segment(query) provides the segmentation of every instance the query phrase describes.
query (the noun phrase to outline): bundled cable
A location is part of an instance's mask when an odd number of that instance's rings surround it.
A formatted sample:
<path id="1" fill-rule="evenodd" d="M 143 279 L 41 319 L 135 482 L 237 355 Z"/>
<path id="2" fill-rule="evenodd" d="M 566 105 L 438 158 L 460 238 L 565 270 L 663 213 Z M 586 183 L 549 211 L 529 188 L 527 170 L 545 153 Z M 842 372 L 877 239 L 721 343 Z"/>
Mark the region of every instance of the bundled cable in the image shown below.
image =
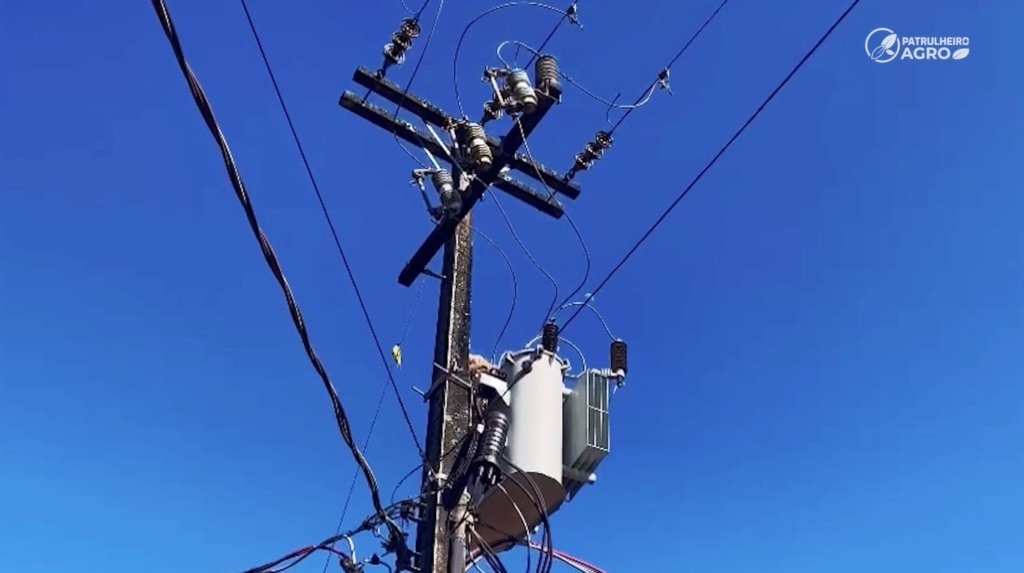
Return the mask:
<path id="1" fill-rule="evenodd" d="M 342 567 L 346 570 L 359 570 L 360 563 L 356 561 L 354 544 L 352 538 L 358 534 L 374 530 L 382 524 L 402 516 L 410 502 L 418 501 L 421 496 L 391 504 L 380 513 L 373 514 L 364 519 L 360 525 L 348 531 L 331 536 L 317 544 L 303 547 L 295 550 L 273 561 L 246 570 L 242 573 L 280 573 L 294 567 L 318 551 L 324 551 L 335 554 L 341 559 Z M 349 550 L 347 553 L 333 548 L 334 544 L 343 540 L 348 541 Z M 381 564 L 379 556 L 374 555 L 368 562 L 375 564 Z"/>
<path id="2" fill-rule="evenodd" d="M 275 254 L 260 226 L 247 191 L 239 173 L 227 142 L 217 122 L 210 104 L 188 63 L 168 10 L 163 0 L 153 0 L 152 3 L 197 106 L 205 122 L 221 151 L 228 175 L 254 235 L 258 242 L 266 262 L 281 288 L 294 324 L 309 359 L 320 378 L 332 404 L 337 424 L 342 437 L 362 471 L 369 488 L 376 515 L 388 529 L 392 542 L 396 543 L 400 552 L 405 553 L 404 537 L 400 529 L 387 514 L 381 502 L 376 478 L 366 459 L 354 441 L 348 417 L 336 390 L 312 345 L 300 310 Z"/>

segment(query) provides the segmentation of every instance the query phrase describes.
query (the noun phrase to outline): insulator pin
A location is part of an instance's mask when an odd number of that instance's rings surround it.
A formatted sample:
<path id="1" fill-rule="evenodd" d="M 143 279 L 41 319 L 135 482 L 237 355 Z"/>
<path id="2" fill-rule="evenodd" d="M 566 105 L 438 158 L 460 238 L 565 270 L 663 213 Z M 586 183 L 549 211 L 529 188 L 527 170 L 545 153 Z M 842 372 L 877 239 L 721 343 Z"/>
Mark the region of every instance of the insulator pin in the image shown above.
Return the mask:
<path id="1" fill-rule="evenodd" d="M 561 92 L 561 86 L 559 78 L 559 70 L 557 61 L 555 57 L 550 55 L 540 55 L 535 62 L 535 73 L 536 85 L 539 90 L 552 97 L 558 97 Z"/>
<path id="2" fill-rule="evenodd" d="M 552 320 L 544 324 L 542 331 L 542 338 L 541 342 L 544 349 L 552 353 L 557 352 L 558 346 L 559 334 L 560 330 L 557 324 Z"/>
<path id="3" fill-rule="evenodd" d="M 450 172 L 444 169 L 435 170 L 431 175 L 431 179 L 433 184 L 439 195 L 442 207 L 446 213 L 453 216 L 459 214 L 462 209 L 462 200 L 460 192 L 455 189 L 453 177 Z"/>
<path id="4" fill-rule="evenodd" d="M 615 372 L 621 371 L 624 375 L 627 371 L 627 345 L 622 339 L 615 339 L 610 346 L 610 371 Z"/>
<path id="5" fill-rule="evenodd" d="M 537 96 L 535 91 L 530 82 L 529 75 L 523 70 L 517 69 L 510 72 L 504 79 L 505 88 L 525 114 L 533 113 L 537 106 Z"/>
<path id="6" fill-rule="evenodd" d="M 479 174 L 484 172 L 489 169 L 493 161 L 492 154 L 486 140 L 486 134 L 482 126 L 477 123 L 467 122 L 464 126 L 465 142 L 474 170 Z"/>

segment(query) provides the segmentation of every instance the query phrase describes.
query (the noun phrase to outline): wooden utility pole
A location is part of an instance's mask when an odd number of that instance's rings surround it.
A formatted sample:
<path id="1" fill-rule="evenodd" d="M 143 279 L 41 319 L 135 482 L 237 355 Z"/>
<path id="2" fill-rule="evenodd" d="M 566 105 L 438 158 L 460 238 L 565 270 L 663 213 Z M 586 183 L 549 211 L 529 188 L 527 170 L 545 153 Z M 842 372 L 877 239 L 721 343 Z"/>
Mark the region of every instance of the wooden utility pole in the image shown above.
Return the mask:
<path id="1" fill-rule="evenodd" d="M 478 173 L 463 188 L 461 176 L 454 178 L 460 191 L 462 206 L 459 212 L 449 214 L 440 220 L 399 274 L 399 283 L 408 287 L 424 272 L 441 279 L 432 381 L 426 398 L 429 402 L 426 457 L 422 491 L 435 491 L 439 481 L 448 480 L 459 461 L 456 456 L 444 456 L 454 449 L 474 422 L 470 409 L 471 389 L 456 381 L 456 377 L 468 379 L 472 245 L 472 208 L 492 186 L 556 218 L 563 216 L 562 206 L 552 195 L 559 193 L 572 199 L 579 197 L 580 189 L 567 179 L 517 151 L 560 97 L 556 64 L 552 57 L 544 57 L 545 76 L 552 79 L 536 89 L 537 103 L 531 113 L 523 114 L 501 139 L 485 137 L 493 159 L 490 166 Z M 461 561 L 464 555 L 465 527 L 454 527 L 449 516 L 457 504 L 445 504 L 438 492 L 425 497 L 425 509 L 417 530 L 416 563 L 399 565 L 423 573 L 448 573 L 451 551 Z M 450 148 L 434 134 L 401 120 L 351 91 L 342 93 L 339 105 L 404 140 L 428 151 L 436 158 L 452 164 L 452 173 L 459 174 L 464 166 L 457 165 Z M 358 68 L 354 74 L 353 81 L 447 134 L 459 120 L 366 68 Z M 516 169 L 544 184 L 546 192 L 538 192 L 508 176 L 509 169 Z M 443 248 L 442 268 L 439 273 L 426 270 L 431 260 Z M 454 499 L 466 499 L 457 492 Z"/>
<path id="2" fill-rule="evenodd" d="M 472 214 L 470 213 L 458 224 L 455 234 L 444 247 L 434 355 L 435 365 L 432 369 L 433 390 L 429 396 L 429 407 L 427 425 L 427 457 L 432 467 L 424 470 L 423 481 L 424 487 L 433 487 L 434 476 L 450 476 L 457 459 L 454 455 L 443 457 L 444 453 L 453 450 L 470 425 L 470 389 L 450 382 L 448 372 L 458 375 L 467 371 L 469 354 L 470 306 L 472 259 Z M 450 512 L 440 503 L 441 495 L 431 495 L 426 498 L 425 511 L 417 533 L 416 551 L 420 556 L 422 571 L 448 571 Z M 443 366 L 447 372 L 436 366 Z"/>

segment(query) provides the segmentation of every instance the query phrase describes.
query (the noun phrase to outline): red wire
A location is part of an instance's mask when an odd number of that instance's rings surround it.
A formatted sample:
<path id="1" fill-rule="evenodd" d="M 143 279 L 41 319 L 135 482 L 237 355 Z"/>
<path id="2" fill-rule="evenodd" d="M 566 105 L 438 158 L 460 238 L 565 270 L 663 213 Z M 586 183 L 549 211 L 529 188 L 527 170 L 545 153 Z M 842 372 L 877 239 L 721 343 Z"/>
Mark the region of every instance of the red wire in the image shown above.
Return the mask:
<path id="1" fill-rule="evenodd" d="M 257 567 L 246 570 L 244 573 L 263 573 L 289 560 L 307 556 L 307 555 L 320 549 L 330 552 L 342 557 L 348 557 L 347 554 L 333 547 L 325 546 L 307 546 L 296 550 L 276 560 Z"/>
<path id="2" fill-rule="evenodd" d="M 552 554 L 564 560 L 570 561 L 580 566 L 591 570 L 595 573 L 606 573 L 606 571 L 598 567 L 579 558 L 565 552 L 557 550 L 552 550 Z M 542 549 L 541 545 L 530 541 L 530 547 L 534 549 Z"/>

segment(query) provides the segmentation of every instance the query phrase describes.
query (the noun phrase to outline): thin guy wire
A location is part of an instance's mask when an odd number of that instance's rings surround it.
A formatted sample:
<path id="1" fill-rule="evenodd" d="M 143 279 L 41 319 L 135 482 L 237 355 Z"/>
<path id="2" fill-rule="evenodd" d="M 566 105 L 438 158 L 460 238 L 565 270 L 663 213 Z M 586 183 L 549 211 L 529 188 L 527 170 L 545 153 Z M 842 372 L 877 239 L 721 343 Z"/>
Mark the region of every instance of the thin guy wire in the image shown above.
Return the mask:
<path id="1" fill-rule="evenodd" d="M 537 175 L 542 184 L 553 194 L 555 192 L 549 188 L 538 167 L 523 126 L 521 122 L 521 115 L 514 118 L 515 123 L 519 130 L 522 137 L 523 146 L 527 156 L 533 165 Z M 545 323 L 557 305 L 559 289 L 557 284 L 552 277 L 552 283 L 554 286 L 554 297 L 551 304 L 548 309 L 544 319 Z M 524 250 L 541 272 L 547 274 L 533 258 L 521 241 L 520 243 Z M 548 202 L 552 196 L 549 194 Z M 589 274 L 589 267 L 586 272 Z M 509 224 L 511 231 L 511 222 Z M 565 214 L 563 208 L 563 216 Z"/>
<path id="2" fill-rule="evenodd" d="M 591 310 L 602 326 L 606 333 L 612 340 L 616 340 L 616 338 L 612 332 L 607 322 L 604 318 L 592 303 L 593 302 L 571 302 L 560 305 L 553 314 L 556 315 L 563 310 L 572 307 L 585 307 Z"/>
<path id="3" fill-rule="evenodd" d="M 376 425 L 388 387 L 386 381 L 382 385 L 381 392 L 378 398 L 375 409 L 363 447 L 364 452 L 368 447 Z M 425 281 L 421 278 L 420 283 L 414 303 L 405 323 L 399 343 L 400 349 L 404 342 L 406 335 L 418 308 L 425 285 Z M 336 529 L 336 534 L 340 532 L 347 514 L 353 494 L 358 475 L 359 474 L 355 473 L 350 483 Z M 326 570 L 330 563 L 332 555 L 328 554 L 326 558 L 322 573 L 326 573 Z M 394 495 L 389 502 L 394 502 Z M 330 546 L 333 548 L 334 544 Z"/>
<path id="4" fill-rule="evenodd" d="M 788 83 L 855 7 L 859 4 L 860 0 L 854 0 L 848 7 L 787 75 L 758 107 L 753 113 L 706 165 L 678 195 L 600 283 L 594 291 L 590 293 L 584 302 L 589 302 L 623 266 L 641 246 L 666 219 L 675 208 L 700 180 L 714 165 L 753 122 L 765 108 Z M 584 307 L 579 307 L 562 326 L 562 330 L 578 316 Z"/>
<path id="5" fill-rule="evenodd" d="M 514 316 L 518 297 L 518 284 L 517 277 L 514 266 L 506 252 L 491 238 L 475 227 L 472 230 L 497 250 L 499 254 L 504 260 L 509 270 L 513 288 L 512 299 L 509 310 L 504 323 L 495 341 L 491 355 L 492 361 L 494 363 L 498 348 Z"/>
<path id="6" fill-rule="evenodd" d="M 404 538 L 401 531 L 382 506 L 376 477 L 364 455 L 355 443 L 349 419 L 335 387 L 313 346 L 300 309 L 271 245 L 263 231 L 226 139 L 216 119 L 211 105 L 188 62 L 168 9 L 162 0 L 152 0 L 152 4 L 171 47 L 180 70 L 185 78 L 196 106 L 221 152 L 227 174 L 237 198 L 244 211 L 251 231 L 259 244 L 266 263 L 279 284 L 295 328 L 308 358 L 329 396 L 339 432 L 363 473 L 370 491 L 372 504 L 381 521 L 388 526 L 390 541 L 404 547 Z"/>
<path id="7" fill-rule="evenodd" d="M 363 447 L 363 451 L 367 450 L 378 420 L 379 415 L 382 409 L 382 405 L 387 393 L 388 384 L 384 383 L 376 404 L 375 410 L 368 429 L 367 435 L 364 441 Z M 357 480 L 358 474 L 354 473 L 347 492 L 342 511 L 337 524 L 335 534 L 340 533 L 352 498 Z M 329 552 L 324 563 L 323 573 L 325 572 L 331 561 L 331 555 Z M 329 546 L 332 550 L 337 541 L 336 541 Z"/>
<path id="8" fill-rule="evenodd" d="M 689 47 L 699 36 L 728 2 L 730 0 L 723 0 L 720 4 L 683 46 L 663 69 L 668 71 L 673 66 Z M 658 83 L 657 79 L 650 84 L 650 85 L 634 103 L 616 122 L 612 127 L 609 133 L 613 133 L 638 106 L 639 102 L 648 94 L 653 92 Z"/>
<path id="9" fill-rule="evenodd" d="M 552 285 L 554 294 L 551 304 L 545 315 L 545 318 L 550 315 L 557 303 L 559 292 L 559 287 L 557 282 L 554 278 L 536 259 L 519 236 L 510 218 L 495 195 L 491 195 L 491 200 L 495 205 L 499 211 L 514 239 L 538 271 L 545 276 Z"/>
<path id="10" fill-rule="evenodd" d="M 398 103 L 393 118 L 397 120 L 414 81 L 423 63 L 439 20 L 444 4 L 444 0 L 440 0 L 435 16 L 424 42 L 423 48 L 403 91 L 402 100 Z M 423 291 L 424 283 L 422 279 L 414 305 L 404 327 L 399 343 L 400 349 L 404 340 Z M 337 533 L 342 526 L 349 506 L 356 479 L 352 479 L 337 527 Z M 422 167 L 427 167 L 397 136 L 397 126 L 392 133 L 395 141 L 407 155 Z M 425 0 L 413 17 L 414 20 L 418 22 L 422 14 L 428 6 L 431 0 Z M 378 414 L 386 392 L 386 387 L 382 392 L 377 407 Z M 330 555 L 328 555 L 324 562 L 323 573 L 325 573 L 330 561 Z M 417 441 L 417 447 L 420 453 L 421 459 L 425 460 L 426 456 Z M 371 424 L 370 432 L 367 437 L 368 442 L 376 420 L 377 413 L 375 413 L 374 420 Z M 395 385 L 396 394 L 401 404 L 401 397 Z M 402 0 L 402 5 L 409 12 L 404 0 Z M 403 405 L 403 414 L 407 415 Z M 378 347 L 382 354 L 382 349 Z M 392 386 L 394 382 L 392 378 Z"/>
<path id="11" fill-rule="evenodd" d="M 385 381 L 382 387 L 368 431 L 363 447 L 364 452 L 368 447 L 377 422 L 388 387 Z M 340 533 L 342 527 L 350 505 L 358 475 L 354 473 L 343 504 L 343 508 L 337 524 L 335 534 Z M 406 334 L 418 307 L 421 296 L 425 285 L 425 281 L 421 279 L 420 284 L 413 307 L 406 321 L 399 344 L 400 348 L 404 341 Z M 326 573 L 326 570 L 330 563 L 331 559 L 331 555 L 329 553 L 326 557 L 322 573 Z M 394 501 L 392 496 L 391 502 Z M 330 546 L 333 548 L 334 544 Z"/>
<path id="12" fill-rule="evenodd" d="M 425 10 L 431 0 L 425 0 L 425 1 L 417 12 L 413 12 L 408 6 L 404 0 L 400 0 L 403 8 L 404 8 L 408 15 L 412 16 L 414 20 L 418 20 L 419 18 Z"/>
<path id="13" fill-rule="evenodd" d="M 539 55 L 538 51 L 525 43 L 517 40 L 506 40 L 499 44 L 496 49 L 496 56 L 506 69 L 510 69 L 517 66 L 511 65 L 502 55 L 502 49 L 506 46 L 510 44 L 516 45 L 516 53 L 513 57 L 513 63 L 517 62 L 518 53 L 520 48 L 524 48 L 535 56 Z"/>
<path id="14" fill-rule="evenodd" d="M 585 261 L 585 269 L 583 278 L 577 286 L 561 303 L 557 302 L 558 296 L 556 285 L 555 303 L 548 310 L 545 320 L 552 317 L 555 307 L 565 303 L 570 300 L 583 289 L 590 275 L 592 264 L 592 260 L 585 239 L 569 213 L 563 209 L 563 215 L 570 225 L 577 237 L 583 250 Z M 531 162 L 539 180 L 548 192 L 547 202 L 557 193 L 548 185 L 540 171 L 529 144 L 528 138 L 522 125 L 520 117 L 516 117 L 514 121 L 520 132 L 526 154 Z"/>
<path id="15" fill-rule="evenodd" d="M 583 251 L 583 255 L 585 259 L 585 269 L 580 282 L 574 290 L 569 293 L 563 300 L 561 304 L 565 304 L 578 294 L 585 287 L 586 283 L 589 279 L 592 268 L 592 260 L 588 246 L 581 232 L 572 218 L 567 211 L 563 210 L 563 215 L 573 230 L 578 240 Z"/>
<path id="16" fill-rule="evenodd" d="M 462 45 L 470 28 L 480 20 L 490 14 L 502 9 L 518 6 L 536 7 L 553 11 L 566 15 L 566 11 L 560 9 L 553 6 L 537 2 L 517 1 L 502 4 L 489 8 L 468 23 L 463 30 L 457 43 L 453 58 L 453 80 L 456 102 L 461 117 L 466 117 L 464 106 L 462 104 L 458 81 L 458 61 Z"/>
<path id="17" fill-rule="evenodd" d="M 420 279 L 420 284 L 414 302 L 413 306 L 407 318 L 401 335 L 398 343 L 400 347 L 404 344 L 405 339 L 420 302 L 425 285 L 425 279 Z"/>
<path id="18" fill-rule="evenodd" d="M 638 108 L 646 105 L 653 95 L 655 91 L 655 87 L 649 88 L 647 92 L 635 104 L 616 104 L 614 100 L 608 100 L 601 97 L 564 72 L 560 71 L 559 75 L 569 83 L 581 91 L 585 95 L 606 106 L 610 109 L 622 109 L 626 110 Z"/>
<path id="19" fill-rule="evenodd" d="M 240 0 L 243 10 L 262 59 L 306 172 L 332 236 L 336 248 L 341 258 L 366 322 L 391 385 L 394 390 L 403 416 L 420 456 L 425 458 L 425 454 L 412 423 L 408 410 L 402 398 L 361 292 L 356 281 L 353 271 L 325 202 L 292 118 L 287 106 L 250 12 L 246 0 Z"/>
<path id="20" fill-rule="evenodd" d="M 575 10 L 578 5 L 578 0 L 569 5 L 568 9 L 564 11 L 561 17 L 546 37 L 534 52 L 524 68 L 528 68 L 535 60 L 538 55 L 547 45 L 552 39 L 561 26 L 570 16 L 570 11 Z"/>

